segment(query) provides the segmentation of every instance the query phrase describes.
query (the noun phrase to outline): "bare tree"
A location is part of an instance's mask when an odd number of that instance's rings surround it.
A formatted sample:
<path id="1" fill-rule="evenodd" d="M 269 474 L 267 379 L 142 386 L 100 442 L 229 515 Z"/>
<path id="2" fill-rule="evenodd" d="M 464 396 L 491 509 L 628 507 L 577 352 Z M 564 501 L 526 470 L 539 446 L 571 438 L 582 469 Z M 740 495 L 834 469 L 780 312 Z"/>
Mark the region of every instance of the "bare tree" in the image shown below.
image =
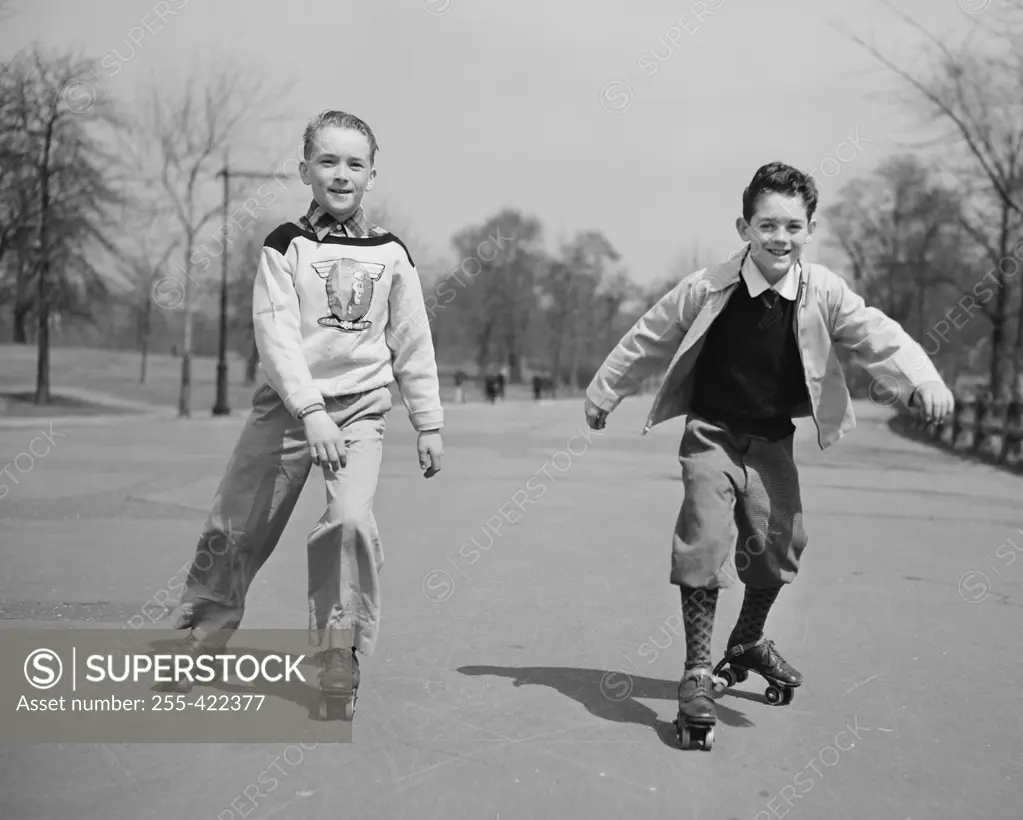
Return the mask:
<path id="1" fill-rule="evenodd" d="M 636 318 L 649 309 L 685 277 L 704 268 L 714 260 L 701 250 L 697 239 L 684 244 L 675 257 L 668 272 L 646 285 L 637 286 L 634 294 Z"/>
<path id="2" fill-rule="evenodd" d="M 541 285 L 541 306 L 545 313 L 549 328 L 549 339 L 548 350 L 552 387 L 555 391 L 562 384 L 565 353 L 569 345 L 573 314 L 576 302 L 574 285 L 575 273 L 563 253 L 562 258 L 552 259 L 547 266 Z"/>
<path id="3" fill-rule="evenodd" d="M 877 306 L 912 331 L 945 372 L 954 372 L 962 358 L 960 353 L 984 320 L 979 320 L 966 333 L 934 338 L 934 333 L 943 333 L 940 322 L 948 323 L 949 310 L 963 303 L 970 311 L 959 310 L 966 318 L 973 317 L 975 274 L 971 280 L 968 272 L 977 268 L 967 262 L 970 241 L 961 226 L 960 192 L 938 185 L 933 175 L 914 155 L 900 155 L 885 159 L 873 174 L 847 182 L 838 192 L 835 203 L 822 211 L 829 229 L 825 243 L 844 251 L 852 276 L 853 287 L 869 304 Z M 839 350 L 840 362 L 848 367 L 851 391 L 865 396 L 870 380 L 856 364 L 856 355 Z M 990 305 L 980 304 L 981 311 L 990 310 Z"/>
<path id="4" fill-rule="evenodd" d="M 506 208 L 481 225 L 466 227 L 451 239 L 460 265 L 455 275 L 459 284 L 450 286 L 453 296 L 450 306 L 445 306 L 445 315 L 464 325 L 475 349 L 477 366 L 482 370 L 493 364 L 507 364 L 512 382 L 521 381 L 521 367 L 528 335 L 528 327 L 536 309 L 535 276 L 542 259 L 542 226 L 536 218 Z"/>
<path id="5" fill-rule="evenodd" d="M 278 221 L 266 218 L 260 220 L 246 233 L 241 242 L 232 252 L 232 268 L 230 292 L 230 300 L 234 308 L 231 330 L 239 343 L 236 348 L 246 358 L 245 386 L 253 386 L 258 373 L 259 355 L 256 345 L 252 309 L 252 302 L 254 283 L 265 239 L 277 227 Z"/>
<path id="6" fill-rule="evenodd" d="M 606 329 L 608 305 L 600 305 L 600 295 L 611 266 L 621 260 L 618 253 L 601 232 L 587 231 L 578 235 L 562 249 L 562 256 L 550 291 L 554 297 L 552 346 L 553 350 L 552 371 L 555 381 L 560 380 L 567 386 L 578 388 L 583 380 L 580 369 L 590 358 L 594 347 L 602 342 Z"/>
<path id="7" fill-rule="evenodd" d="M 145 208 L 136 206 L 125 210 L 122 216 L 122 223 L 126 229 L 118 249 L 118 255 L 123 270 L 131 285 L 131 305 L 136 327 L 136 339 L 141 357 L 139 383 L 145 383 L 147 376 L 148 355 L 152 330 L 152 305 L 159 297 L 162 281 L 168 280 L 166 268 L 170 258 L 179 248 L 179 238 L 173 233 L 165 230 L 169 221 L 167 212 L 156 208 Z"/>
<path id="8" fill-rule="evenodd" d="M 32 58 L 29 53 L 23 52 L 9 62 L 0 64 L 0 286 L 1 304 L 11 304 L 14 342 L 21 344 L 28 343 L 27 322 L 34 303 L 31 289 L 33 265 L 33 252 L 37 237 L 37 211 L 39 202 L 34 181 L 34 144 L 27 130 L 28 123 L 36 120 L 32 101 L 36 98 L 29 88 L 34 84 Z"/>
<path id="9" fill-rule="evenodd" d="M 255 136 L 260 127 L 276 120 L 270 101 L 281 97 L 279 90 L 267 88 L 263 80 L 237 68 L 214 69 L 205 82 L 198 80 L 200 70 L 195 68 L 179 89 L 173 91 L 154 83 L 141 106 L 139 131 L 147 137 L 146 143 L 130 147 L 136 163 L 158 187 L 160 197 L 165 200 L 173 218 L 173 229 L 179 231 L 184 260 L 180 299 L 184 309 L 181 382 L 178 411 L 181 418 L 191 416 L 193 324 L 198 282 L 196 275 L 205 276 L 208 290 L 215 290 L 217 268 L 213 263 L 231 240 L 232 225 L 214 227 L 223 209 L 222 188 L 215 176 L 223 165 L 229 147 L 235 154 L 242 146 L 244 136 Z M 232 194 L 234 204 L 243 197 L 241 190 Z M 206 242 L 204 232 L 211 233 Z"/>
<path id="10" fill-rule="evenodd" d="M 29 310 L 35 310 L 38 356 L 35 401 L 40 404 L 50 403 L 50 331 L 53 317 L 94 318 L 93 309 L 108 295 L 105 273 L 92 262 L 95 251 L 111 251 L 106 231 L 110 210 L 121 202 L 112 184 L 114 160 L 102 150 L 104 131 L 119 124 L 110 102 L 96 97 L 80 79 L 94 64 L 71 54 L 48 53 L 36 46 L 18 54 L 4 70 L 1 95 L 5 129 L 13 126 L 15 137 L 5 134 L 0 150 L 21 160 L 22 170 L 2 173 L 5 190 L 0 196 L 12 218 L 3 238 L 5 254 L 15 252 L 15 325 Z M 21 186 L 12 197 L 10 184 Z"/>
<path id="11" fill-rule="evenodd" d="M 642 292 L 623 267 L 617 267 L 610 275 L 605 278 L 597 294 L 595 326 L 598 331 L 594 339 L 594 347 L 591 351 L 591 364 L 594 357 L 602 359 L 614 346 L 619 340 L 626 328 L 621 327 L 622 322 L 641 298 Z"/>
<path id="12" fill-rule="evenodd" d="M 1019 288 L 1014 276 L 1007 276 L 1003 266 L 1012 255 L 1012 240 L 1023 219 L 1023 53 L 1019 48 L 1019 33 L 997 31 L 980 49 L 970 47 L 970 37 L 960 48 L 954 48 L 885 1 L 896 16 L 922 35 L 928 45 L 929 73 L 927 77 L 903 67 L 857 36 L 851 38 L 903 80 L 937 123 L 946 125 L 978 184 L 967 204 L 962 223 L 981 247 L 998 278 L 998 287 L 988 316 L 992 324 L 990 374 L 990 390 L 999 397 L 1018 390 L 1010 348 L 1010 325 L 1015 313 L 1012 303 Z M 1016 359 L 1023 350 L 1023 329 L 1017 329 L 1018 347 Z M 990 8 L 988 14 L 997 15 L 998 9 Z"/>
<path id="13" fill-rule="evenodd" d="M 918 339 L 926 333 L 926 302 L 939 286 L 962 292 L 961 259 L 949 266 L 942 251 L 947 251 L 950 234 L 958 234 L 961 215 L 958 196 L 935 183 L 925 166 L 913 155 L 900 155 L 885 160 L 872 175 L 852 181 L 842 188 L 835 203 L 823 212 L 837 244 L 849 258 L 854 280 L 862 296 L 905 325 L 914 317 Z"/>

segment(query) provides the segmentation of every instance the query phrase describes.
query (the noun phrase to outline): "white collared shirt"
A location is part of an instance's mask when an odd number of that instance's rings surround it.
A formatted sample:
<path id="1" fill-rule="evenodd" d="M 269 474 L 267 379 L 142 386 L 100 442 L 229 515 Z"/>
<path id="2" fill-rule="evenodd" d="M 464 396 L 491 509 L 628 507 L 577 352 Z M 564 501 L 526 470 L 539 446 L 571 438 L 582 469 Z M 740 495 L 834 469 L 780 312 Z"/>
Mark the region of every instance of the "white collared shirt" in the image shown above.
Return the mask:
<path id="1" fill-rule="evenodd" d="M 797 298 L 800 272 L 800 266 L 797 261 L 782 278 L 773 286 L 769 284 L 753 260 L 751 255 L 748 255 L 742 268 L 741 273 L 751 297 L 755 298 L 767 290 L 772 288 L 789 301 L 793 301 Z"/>

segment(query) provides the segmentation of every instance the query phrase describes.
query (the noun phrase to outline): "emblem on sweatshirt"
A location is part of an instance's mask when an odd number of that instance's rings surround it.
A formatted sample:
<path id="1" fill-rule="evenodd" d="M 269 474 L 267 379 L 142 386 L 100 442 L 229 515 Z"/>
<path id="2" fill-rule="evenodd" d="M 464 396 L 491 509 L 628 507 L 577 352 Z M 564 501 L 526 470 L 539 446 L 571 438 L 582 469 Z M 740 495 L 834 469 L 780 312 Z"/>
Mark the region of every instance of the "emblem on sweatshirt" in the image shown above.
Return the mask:
<path id="1" fill-rule="evenodd" d="M 385 265 L 365 262 L 349 258 L 342 258 L 312 264 L 321 279 L 325 280 L 326 291 L 331 315 L 319 318 L 318 322 L 321 326 L 334 328 L 342 331 L 357 332 L 370 327 L 371 323 L 364 318 L 369 311 L 374 292 L 374 284 L 384 273 Z"/>

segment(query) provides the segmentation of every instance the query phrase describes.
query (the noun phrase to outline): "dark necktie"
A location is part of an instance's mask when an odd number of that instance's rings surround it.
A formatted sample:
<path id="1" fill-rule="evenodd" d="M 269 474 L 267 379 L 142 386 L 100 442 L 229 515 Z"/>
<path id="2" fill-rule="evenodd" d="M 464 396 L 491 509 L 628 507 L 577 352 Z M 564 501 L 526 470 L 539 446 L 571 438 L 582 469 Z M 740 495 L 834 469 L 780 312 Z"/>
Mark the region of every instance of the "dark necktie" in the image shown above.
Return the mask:
<path id="1" fill-rule="evenodd" d="M 779 293 L 773 289 L 769 289 L 762 294 L 762 299 L 766 309 L 762 318 L 758 325 L 758 329 L 765 330 L 772 326 L 783 316 L 783 307 Z"/>

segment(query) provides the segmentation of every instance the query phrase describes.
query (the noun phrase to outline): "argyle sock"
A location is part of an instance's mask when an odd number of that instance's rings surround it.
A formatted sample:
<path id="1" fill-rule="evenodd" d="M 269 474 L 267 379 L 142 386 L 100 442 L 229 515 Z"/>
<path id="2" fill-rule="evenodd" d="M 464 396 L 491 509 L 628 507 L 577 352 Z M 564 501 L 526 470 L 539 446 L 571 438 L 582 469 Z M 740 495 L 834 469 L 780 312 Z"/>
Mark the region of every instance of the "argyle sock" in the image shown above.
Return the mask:
<path id="1" fill-rule="evenodd" d="M 763 629 L 770 611 L 781 589 L 781 586 L 766 588 L 753 588 L 746 586 L 744 598 L 737 622 L 728 640 L 729 648 L 738 644 L 754 643 L 762 637 Z"/>
<path id="2" fill-rule="evenodd" d="M 686 642 L 686 651 L 685 672 L 697 667 L 711 667 L 711 642 L 719 590 L 702 588 L 692 589 L 683 587 L 681 592 L 682 602 L 682 613 L 685 626 Z"/>

